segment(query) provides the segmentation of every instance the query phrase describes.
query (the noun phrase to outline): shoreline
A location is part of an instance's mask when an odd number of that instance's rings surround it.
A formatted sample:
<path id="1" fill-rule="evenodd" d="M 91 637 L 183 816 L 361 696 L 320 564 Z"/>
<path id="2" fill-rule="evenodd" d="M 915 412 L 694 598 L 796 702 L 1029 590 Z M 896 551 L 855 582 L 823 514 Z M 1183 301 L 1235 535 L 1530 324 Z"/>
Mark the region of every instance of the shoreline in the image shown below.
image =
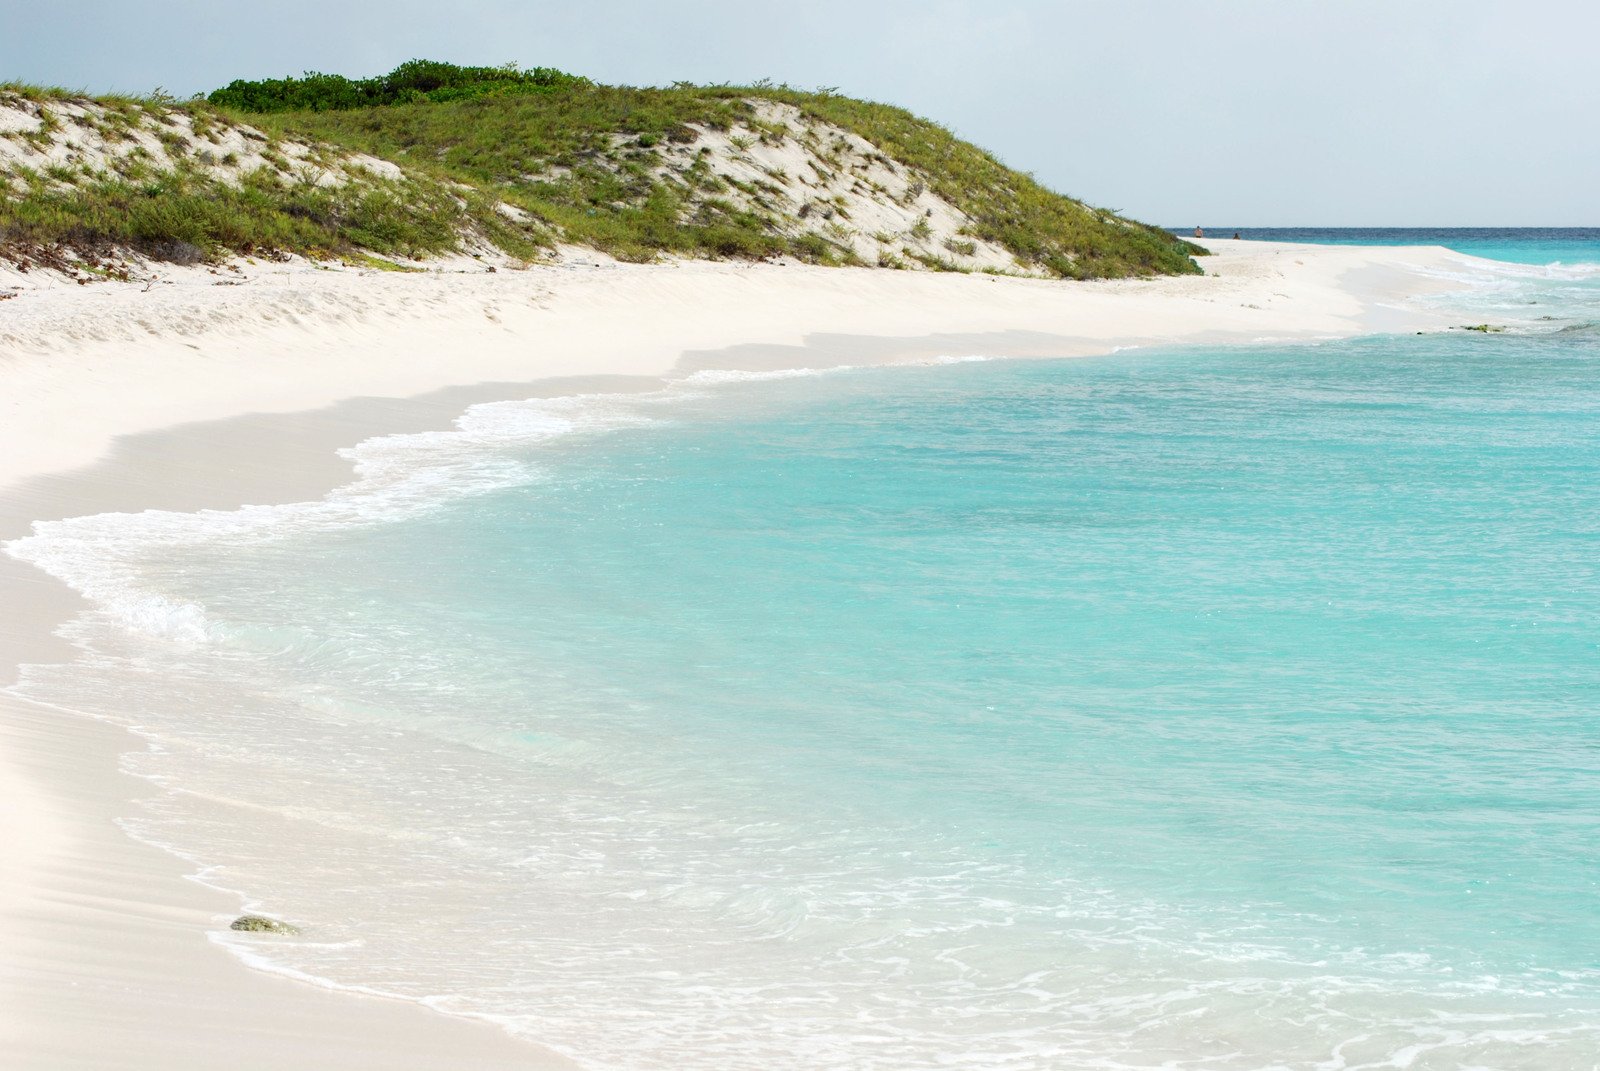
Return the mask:
<path id="1" fill-rule="evenodd" d="M 1442 249 L 1278 245 L 1222 240 L 1203 277 L 1083 284 L 870 270 L 691 264 L 428 276 L 265 268 L 236 288 L 193 269 L 162 285 L 39 286 L 0 306 L 0 374 L 8 383 L 0 458 L 0 542 L 24 535 L 33 521 L 114 511 L 227 509 L 311 499 L 349 481 L 353 468 L 333 452 L 375 435 L 444 429 L 469 405 L 493 400 L 657 388 L 666 379 L 713 367 L 752 370 L 908 361 L 943 355 L 1086 357 L 1132 346 L 1300 341 L 1446 326 L 1446 317 L 1406 307 L 1408 298 L 1454 288 L 1424 273 L 1465 259 Z M 18 1068 L 94 1066 L 97 1054 L 121 1049 L 126 1068 L 305 1067 L 572 1066 L 495 1028 L 412 1004 L 314 987 L 240 965 L 205 936 L 240 911 L 239 898 L 201 885 L 193 864 L 128 837 L 114 823 L 155 789 L 118 769 L 118 757 L 142 746 L 133 731 L 0 696 L 0 830 L 19 850 L 0 903 L 0 1045 L 22 1057 Z M 73 648 L 50 633 L 87 603 L 25 562 L 1 557 L 0 592 L 10 610 L 0 640 L 5 683 L 19 664 L 70 659 Z"/>
<path id="2" fill-rule="evenodd" d="M 944 335 L 947 347 L 1000 334 L 1008 356 L 1080 356 L 1131 346 L 1305 340 L 1446 326 L 1449 320 L 1396 307 L 1408 296 L 1453 288 L 1425 271 L 1456 268 L 1472 258 L 1438 247 L 1303 246 L 1226 240 L 1205 261 L 1206 275 L 1089 282 L 1048 281 L 1001 276 L 713 262 L 538 267 L 519 272 L 395 273 L 264 264 L 243 269 L 239 278 L 209 269 L 175 269 L 150 281 L 82 287 L 0 270 L 0 287 L 15 294 L 0 307 L 0 373 L 9 388 L 0 402 L 0 495 L 27 477 L 91 464 L 121 436 L 247 413 L 298 413 L 357 397 L 408 398 L 449 387 L 612 374 L 653 376 L 703 367 L 706 352 L 775 347 L 789 356 L 819 335 L 927 339 Z M 61 434 L 60 415 L 70 410 L 78 424 L 70 437 Z"/>

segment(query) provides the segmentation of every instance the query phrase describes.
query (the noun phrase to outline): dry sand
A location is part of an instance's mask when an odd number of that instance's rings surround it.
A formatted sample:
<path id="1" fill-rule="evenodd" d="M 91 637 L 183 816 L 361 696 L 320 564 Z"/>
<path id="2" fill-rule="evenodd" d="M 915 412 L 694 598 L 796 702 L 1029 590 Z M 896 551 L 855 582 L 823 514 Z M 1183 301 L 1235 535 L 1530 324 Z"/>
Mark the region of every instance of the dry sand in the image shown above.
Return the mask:
<path id="1" fill-rule="evenodd" d="M 30 521 L 114 510 L 223 508 L 315 497 L 350 475 L 333 451 L 376 434 L 443 426 L 472 402 L 594 389 L 635 389 L 702 368 L 762 368 L 903 360 L 940 355 L 1069 356 L 1180 342 L 1251 343 L 1445 327 L 1448 322 L 1411 302 L 1450 285 L 1438 273 L 1458 269 L 1463 257 L 1437 248 L 1317 247 L 1217 241 L 1205 277 L 1087 284 L 792 265 L 568 265 L 522 272 L 401 274 L 319 270 L 302 265 L 243 266 L 242 272 L 174 271 L 151 283 L 79 286 L 46 277 L 1 274 L 0 341 L 0 541 L 26 533 Z M 239 899 L 184 878 L 198 867 L 125 836 L 116 824 L 152 787 L 118 771 L 118 756 L 142 746 L 126 729 L 0 697 L 0 1066 L 10 1069 L 349 1069 L 538 1068 L 570 1065 L 488 1025 L 444 1017 L 418 1005 L 341 993 L 246 969 L 206 937 L 240 911 Z M 49 632 L 82 604 L 72 592 L 16 561 L 0 557 L 0 683 L 16 665 L 71 655 Z"/>

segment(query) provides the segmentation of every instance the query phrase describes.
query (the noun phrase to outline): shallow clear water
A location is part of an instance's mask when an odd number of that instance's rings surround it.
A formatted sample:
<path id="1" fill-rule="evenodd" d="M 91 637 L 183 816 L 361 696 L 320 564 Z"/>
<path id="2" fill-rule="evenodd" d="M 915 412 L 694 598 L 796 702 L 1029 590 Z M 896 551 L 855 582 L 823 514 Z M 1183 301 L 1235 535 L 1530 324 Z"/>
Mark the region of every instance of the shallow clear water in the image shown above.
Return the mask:
<path id="1" fill-rule="evenodd" d="M 212 867 L 210 878 L 306 925 L 305 940 L 244 945 L 270 966 L 492 1017 L 599 1068 L 1559 1068 L 1593 1066 L 1600 1047 L 1600 501 L 1600 279 L 1587 273 L 1509 271 L 1477 279 L 1461 308 L 1523 314 L 1510 334 L 1374 338 L 1312 346 L 1138 352 L 1091 360 L 962 363 L 766 378 L 702 375 L 653 395 L 515 403 L 474 410 L 465 434 L 407 437 L 363 447 L 365 483 L 318 505 L 195 517 L 156 515 L 59 525 L 19 548 L 98 593 L 109 609 L 75 625 L 86 661 L 29 673 L 28 694 L 133 719 L 154 741 L 135 767 L 170 788 L 132 826 Z"/>

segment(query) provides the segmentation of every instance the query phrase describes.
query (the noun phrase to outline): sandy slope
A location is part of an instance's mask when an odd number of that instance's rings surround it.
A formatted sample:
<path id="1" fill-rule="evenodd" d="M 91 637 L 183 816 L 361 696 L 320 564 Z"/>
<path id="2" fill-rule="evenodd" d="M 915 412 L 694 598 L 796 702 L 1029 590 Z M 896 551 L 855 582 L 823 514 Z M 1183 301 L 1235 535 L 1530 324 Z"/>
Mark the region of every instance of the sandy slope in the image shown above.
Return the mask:
<path id="1" fill-rule="evenodd" d="M 0 291 L 17 295 L 0 303 L 0 485 L 29 474 L 89 463 L 118 435 L 241 412 L 302 410 L 353 395 L 407 396 L 453 384 L 608 372 L 658 375 L 672 368 L 685 350 L 713 350 L 741 343 L 797 344 L 817 334 L 909 337 L 1029 332 L 1049 336 L 1022 352 L 1084 354 L 1125 346 L 1206 338 L 1221 341 L 1343 336 L 1381 327 L 1398 295 L 1439 285 L 1410 269 L 1450 265 L 1460 258 L 1441 249 L 1384 249 L 1218 242 L 1206 277 L 1079 283 L 968 275 L 697 262 L 665 265 L 568 265 L 517 272 L 412 274 L 318 270 L 300 265 L 247 267 L 241 275 L 184 268 L 150 284 L 36 285 L 29 276 L 0 274 Z"/>
<path id="2" fill-rule="evenodd" d="M 1456 267 L 1460 258 L 1443 250 L 1312 247 L 1216 241 L 1206 277 L 1092 284 L 787 265 L 566 265 L 522 272 L 398 274 L 247 265 L 241 274 L 187 268 L 146 284 L 74 285 L 36 273 L 1 275 L 0 350 L 0 541 L 22 534 L 31 520 L 119 509 L 221 507 L 315 496 L 345 476 L 332 450 L 380 432 L 441 425 L 472 401 L 566 390 L 605 375 L 610 389 L 704 367 L 758 367 L 908 359 L 942 354 L 1079 355 L 1168 342 L 1314 338 L 1444 326 L 1407 299 L 1447 286 L 1430 272 Z M 244 969 L 205 936 L 240 910 L 238 900 L 182 878 L 195 867 L 125 837 L 113 823 L 148 786 L 117 772 L 116 756 L 140 745 L 126 730 L 0 699 L 0 1065 L 8 1069 L 463 1068 L 562 1066 L 559 1060 L 484 1025 L 441 1017 L 419 1006 L 334 993 Z M 75 608 L 74 595 L 11 559 L 0 559 L 0 681 L 16 663 L 64 656 L 47 632 Z"/>

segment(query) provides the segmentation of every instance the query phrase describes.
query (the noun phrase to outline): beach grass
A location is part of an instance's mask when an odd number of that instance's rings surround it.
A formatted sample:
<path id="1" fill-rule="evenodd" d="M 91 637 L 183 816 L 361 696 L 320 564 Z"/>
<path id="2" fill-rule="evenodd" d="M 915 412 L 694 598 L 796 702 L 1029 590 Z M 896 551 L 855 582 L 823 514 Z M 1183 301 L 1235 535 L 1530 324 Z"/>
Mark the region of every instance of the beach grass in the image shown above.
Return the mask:
<path id="1" fill-rule="evenodd" d="M 513 255 L 536 256 L 541 246 L 494 212 L 476 192 L 451 191 L 436 182 L 413 178 L 403 184 L 376 179 L 334 188 L 293 181 L 265 168 L 246 174 L 237 185 L 214 181 L 193 166 L 142 176 L 71 176 L 71 181 L 33 182 L 25 195 L 0 200 L 0 235 L 15 247 L 63 245 L 100 255 L 122 246 L 164 260 L 194 262 L 224 253 L 260 255 L 288 252 L 320 259 L 365 252 L 412 259 L 458 251 L 464 229 L 486 232 L 490 241 Z"/>
<path id="2" fill-rule="evenodd" d="M 960 242 L 984 241 L 1009 251 L 1018 272 L 1068 279 L 1195 273 L 1198 248 L 1168 233 L 1056 193 L 936 124 L 891 106 L 767 84 L 641 88 L 603 85 L 547 68 L 463 67 L 415 60 L 377 78 L 356 80 L 314 72 L 302 78 L 230 83 L 206 99 L 95 97 L 97 129 L 110 141 L 154 131 L 169 157 L 159 166 L 121 163 L 115 171 L 55 174 L 9 169 L 10 192 L 0 200 L 0 243 L 133 248 L 160 256 L 163 249 L 199 248 L 207 257 L 284 251 L 314 257 L 365 255 L 420 258 L 484 247 L 529 260 L 563 243 L 589 247 L 630 262 L 661 257 L 762 259 L 783 256 L 825 265 L 862 262 L 850 245 L 794 223 L 772 194 L 789 180 L 780 173 L 740 187 L 741 199 L 717 195 L 728 181 L 695 166 L 664 168 L 669 149 L 693 145 L 707 132 L 749 131 L 732 142 L 775 141 L 802 135 L 762 117 L 761 101 L 776 102 L 870 141 L 886 163 L 914 175 L 911 191 L 930 190 L 971 220 Z M 358 152 L 399 167 L 399 178 L 352 171 L 337 189 L 309 181 L 277 148 L 286 144 L 309 146 L 332 161 Z M 220 131 L 242 131 L 264 142 L 261 167 L 220 178 L 206 146 Z M 0 102 L 24 100 L 51 124 L 62 106 L 86 99 L 63 90 L 11 85 L 0 88 Z M 957 256 L 922 250 L 909 259 L 935 271 L 956 268 L 962 246 L 954 238 L 943 247 Z M 831 163 L 828 146 L 808 137 L 806 147 L 823 169 Z M 7 135 L 44 140 L 49 131 Z"/>

